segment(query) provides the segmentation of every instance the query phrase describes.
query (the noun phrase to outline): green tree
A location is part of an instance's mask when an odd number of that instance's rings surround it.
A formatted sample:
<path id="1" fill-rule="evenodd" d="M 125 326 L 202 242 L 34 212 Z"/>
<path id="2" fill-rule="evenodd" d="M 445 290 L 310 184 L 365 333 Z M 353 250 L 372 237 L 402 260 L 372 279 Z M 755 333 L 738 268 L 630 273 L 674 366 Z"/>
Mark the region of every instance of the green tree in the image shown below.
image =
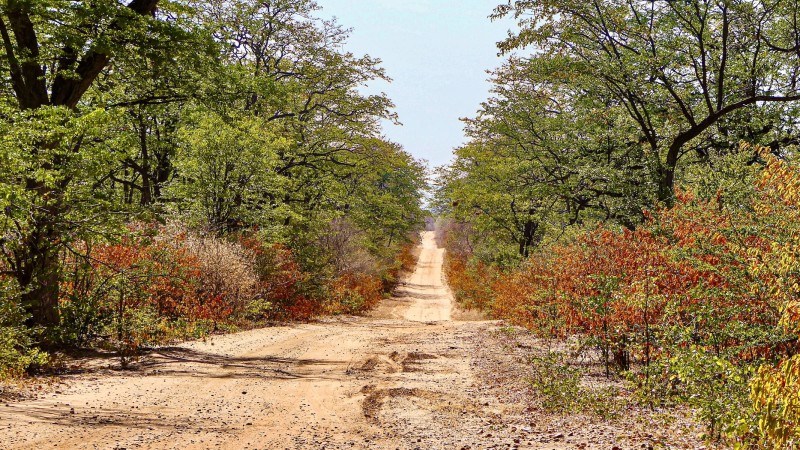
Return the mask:
<path id="1" fill-rule="evenodd" d="M 0 35 L 2 42 L 3 123 L 6 128 L 12 128 L 6 136 L 7 151 L 17 158 L 13 166 L 4 166 L 3 183 L 6 194 L 3 230 L 15 230 L 3 238 L 2 251 L 7 267 L 20 286 L 23 304 L 34 324 L 53 325 L 58 322 L 57 306 L 59 283 L 58 251 L 68 239 L 67 231 L 87 221 L 75 217 L 73 189 L 85 191 L 85 183 L 91 179 L 82 163 L 99 161 L 81 152 L 88 144 L 85 126 L 101 117 L 101 113 L 85 115 L 88 111 L 80 105 L 87 92 L 116 55 L 137 51 L 152 58 L 169 56 L 169 45 L 174 46 L 187 33 L 156 12 L 159 0 L 133 0 L 126 4 L 111 0 L 92 2 L 6 0 L 0 3 Z M 95 212 L 83 211 L 89 217 Z"/>
<path id="2" fill-rule="evenodd" d="M 797 81 L 800 67 L 797 40 L 800 30 L 796 18 L 800 7 L 794 2 L 770 2 L 757 0 L 630 1 L 625 0 L 548 0 L 544 1 L 511 1 L 496 8 L 493 18 L 512 16 L 518 19 L 521 30 L 499 44 L 502 52 L 532 46 L 542 57 L 566 59 L 563 69 L 574 86 L 597 92 L 619 104 L 638 128 L 634 141 L 640 142 L 649 157 L 659 200 L 671 202 L 681 162 L 694 158 L 703 161 L 712 152 L 725 152 L 742 139 L 778 148 L 797 141 L 795 112 L 800 95 Z"/>
<path id="3" fill-rule="evenodd" d="M 635 133 L 634 125 L 615 102 L 594 92 L 581 91 L 560 75 L 564 61 L 558 58 L 535 57 L 528 59 L 513 58 L 494 74 L 492 97 L 483 103 L 475 118 L 466 120 L 466 131 L 471 140 L 469 144 L 456 150 L 456 160 L 446 173 L 444 182 L 449 185 L 446 202 L 452 204 L 459 219 L 471 221 L 484 236 L 490 236 L 493 227 L 499 234 L 498 239 L 516 244 L 520 257 L 527 257 L 530 250 L 547 237 L 557 237 L 569 226 L 599 220 L 615 220 L 630 228 L 641 220 L 641 207 L 653 201 L 646 196 L 652 190 L 647 184 L 647 164 L 638 142 L 625 142 L 625 138 Z"/>
<path id="4" fill-rule="evenodd" d="M 192 217 L 193 223 L 209 227 L 218 232 L 234 231 L 250 225 L 266 225 L 274 221 L 275 211 L 266 204 L 269 200 L 282 192 L 284 187 L 274 172 L 278 152 L 290 144 L 287 140 L 270 134 L 269 129 L 257 118 L 248 116 L 228 124 L 208 110 L 200 110 L 184 121 L 180 134 L 182 138 L 179 147 L 175 164 L 179 179 L 169 187 L 170 196 L 181 200 L 177 205 Z"/>

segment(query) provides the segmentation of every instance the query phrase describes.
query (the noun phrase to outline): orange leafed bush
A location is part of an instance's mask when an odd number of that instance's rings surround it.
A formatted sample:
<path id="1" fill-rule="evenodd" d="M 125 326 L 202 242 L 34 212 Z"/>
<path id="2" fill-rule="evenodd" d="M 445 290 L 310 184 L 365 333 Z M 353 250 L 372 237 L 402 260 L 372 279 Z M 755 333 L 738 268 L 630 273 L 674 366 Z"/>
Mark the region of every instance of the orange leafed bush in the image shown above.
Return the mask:
<path id="1" fill-rule="evenodd" d="M 92 267 L 92 273 L 98 285 L 113 285 L 116 292 L 107 292 L 111 297 L 115 293 L 124 299 L 126 307 L 136 308 L 146 306 L 152 307 L 159 315 L 172 319 L 182 317 L 190 320 L 205 319 L 223 320 L 230 312 L 232 306 L 225 303 L 221 294 L 212 290 L 203 282 L 208 272 L 199 257 L 190 253 L 185 247 L 186 237 L 171 241 L 132 237 L 115 244 L 106 244 L 93 247 L 91 252 L 87 255 Z M 69 297 L 73 292 L 74 285 L 68 281 L 64 292 Z"/>
<path id="2" fill-rule="evenodd" d="M 464 255 L 448 254 L 445 263 L 445 271 L 449 285 L 457 301 L 467 308 L 475 308 L 496 314 L 500 314 L 493 303 L 498 299 L 493 297 L 493 282 L 498 272 L 490 266 L 479 261 L 471 261 Z"/>
<path id="3" fill-rule="evenodd" d="M 715 354 L 737 359 L 775 358 L 792 351 L 776 329 L 782 313 L 797 295 L 797 273 L 787 279 L 789 270 L 778 266 L 797 261 L 799 252 L 787 251 L 787 230 L 798 229 L 786 208 L 796 209 L 799 177 L 782 162 L 772 159 L 761 175 L 759 196 L 749 208 L 732 209 L 715 199 L 698 199 L 690 192 L 678 192 L 676 206 L 648 213 L 648 221 L 634 231 L 602 226 L 586 232 L 571 242 L 545 249 L 533 255 L 519 268 L 508 273 L 498 273 L 462 255 L 449 255 L 447 267 L 448 279 L 457 297 L 467 305 L 488 308 L 493 315 L 527 327 L 543 335 L 557 337 L 578 334 L 593 339 L 613 350 L 622 348 L 646 361 L 660 353 L 669 354 L 669 348 L 657 343 L 671 333 L 672 342 L 683 346 L 698 345 Z M 800 234 L 791 236 L 794 247 L 800 242 Z"/>
<path id="4" fill-rule="evenodd" d="M 327 313 L 336 314 L 346 313 L 351 314 L 374 308 L 383 297 L 384 288 L 382 280 L 376 276 L 367 274 L 351 273 L 345 273 L 334 280 L 330 287 L 329 297 L 327 303 Z"/>
<path id="5" fill-rule="evenodd" d="M 226 238 L 190 231 L 177 222 L 166 225 L 131 224 L 127 235 L 116 242 L 80 242 L 63 256 L 65 271 L 61 292 L 62 341 L 80 345 L 95 341 L 109 341 L 128 350 L 182 336 L 182 329 L 214 329 L 223 324 L 248 324 L 265 320 L 308 320 L 323 314 L 358 313 L 375 306 L 394 282 L 396 275 L 389 270 L 414 264 L 410 245 L 402 250 L 396 263 L 387 264 L 387 271 L 365 270 L 360 265 L 350 269 L 312 275 L 303 269 L 290 248 L 280 244 L 266 243 L 254 234 L 243 234 Z"/>
<path id="6" fill-rule="evenodd" d="M 633 378 L 646 394 L 680 395 L 699 410 L 713 432 L 724 431 L 744 443 L 757 443 L 772 448 L 795 448 L 800 442 L 800 411 L 798 342 L 800 305 L 800 170 L 762 150 L 761 155 L 767 162 L 759 174 L 755 192 L 748 203 L 726 204 L 721 193 L 710 199 L 699 198 L 689 191 L 677 192 L 675 206 L 646 213 L 647 221 L 634 231 L 605 226 L 587 230 L 570 242 L 539 250 L 518 268 L 506 273 L 491 272 L 461 252 L 448 256 L 448 278 L 458 298 L 471 305 L 488 308 L 493 315 L 523 326 L 542 336 L 562 338 L 575 335 L 600 349 L 608 364 L 611 359 L 623 370 L 638 362 L 645 368 Z M 748 379 L 750 387 L 750 404 L 746 404 Z"/>

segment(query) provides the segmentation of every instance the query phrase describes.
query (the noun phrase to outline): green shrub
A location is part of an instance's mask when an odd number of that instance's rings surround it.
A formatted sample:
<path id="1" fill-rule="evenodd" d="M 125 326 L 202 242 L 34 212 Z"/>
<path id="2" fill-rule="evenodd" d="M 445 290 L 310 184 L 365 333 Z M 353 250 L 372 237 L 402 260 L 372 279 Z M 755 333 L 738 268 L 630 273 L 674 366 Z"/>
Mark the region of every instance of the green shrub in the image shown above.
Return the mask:
<path id="1" fill-rule="evenodd" d="M 578 412 L 591 414 L 606 418 L 616 415 L 621 405 L 618 389 L 613 386 L 596 387 L 583 385 L 582 380 L 586 371 L 569 363 L 565 354 L 557 351 L 550 351 L 542 356 L 533 356 L 528 359 L 532 372 L 529 381 L 541 401 L 541 407 L 547 411 L 562 413 L 573 413 Z"/>
<path id="2" fill-rule="evenodd" d="M 31 331 L 25 325 L 25 315 L 19 301 L 19 293 L 12 281 L 0 279 L 0 379 L 22 376 L 30 367 L 46 364 L 48 355 L 34 346 Z"/>
<path id="3" fill-rule="evenodd" d="M 541 406 L 546 410 L 556 412 L 567 412 L 573 410 L 581 403 L 581 391 L 580 382 L 583 374 L 580 369 L 570 366 L 565 357 L 562 353 L 551 351 L 542 356 L 533 356 L 528 359 L 531 367 L 531 374 L 529 381 L 534 388 L 541 401 Z"/>

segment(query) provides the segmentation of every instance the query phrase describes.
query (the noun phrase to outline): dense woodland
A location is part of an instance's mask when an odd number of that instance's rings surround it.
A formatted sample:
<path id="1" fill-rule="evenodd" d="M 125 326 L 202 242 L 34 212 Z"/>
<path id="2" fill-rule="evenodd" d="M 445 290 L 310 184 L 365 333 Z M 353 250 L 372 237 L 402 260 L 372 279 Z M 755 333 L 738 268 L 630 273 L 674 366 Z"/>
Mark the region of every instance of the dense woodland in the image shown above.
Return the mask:
<path id="1" fill-rule="evenodd" d="M 800 4 L 794 1 L 728 0 L 647 1 L 631 0 L 521 0 L 497 6 L 492 17 L 515 17 L 520 27 L 498 46 L 509 58 L 492 76 L 493 91 L 474 116 L 464 120 L 469 142 L 456 150 L 454 164 L 439 169 L 436 207 L 443 216 L 441 236 L 448 250 L 447 275 L 458 301 L 531 330 L 544 339 L 570 339 L 579 351 L 595 352 L 604 363 L 607 376 L 627 380 L 633 399 L 656 408 L 684 404 L 696 411 L 711 440 L 739 448 L 796 448 L 800 443 L 800 215 L 800 173 L 797 150 L 800 139 Z M 550 360 L 569 365 L 563 357 Z"/>
<path id="2" fill-rule="evenodd" d="M 305 319 L 320 314 L 355 313 L 373 305 L 391 289 L 402 266 L 413 264 L 410 249 L 422 216 L 420 199 L 427 180 L 424 165 L 381 135 L 380 121 L 396 120 L 388 97 L 363 94 L 368 81 L 388 79 L 377 59 L 352 54 L 345 49 L 349 32 L 337 23 L 317 18 L 318 6 L 312 0 L 176 0 L 82 1 L 60 0 L 3 0 L 0 4 L 0 268 L 0 377 L 36 370 L 57 349 L 91 346 L 118 351 L 125 362 L 142 348 L 177 339 L 274 320 Z"/>

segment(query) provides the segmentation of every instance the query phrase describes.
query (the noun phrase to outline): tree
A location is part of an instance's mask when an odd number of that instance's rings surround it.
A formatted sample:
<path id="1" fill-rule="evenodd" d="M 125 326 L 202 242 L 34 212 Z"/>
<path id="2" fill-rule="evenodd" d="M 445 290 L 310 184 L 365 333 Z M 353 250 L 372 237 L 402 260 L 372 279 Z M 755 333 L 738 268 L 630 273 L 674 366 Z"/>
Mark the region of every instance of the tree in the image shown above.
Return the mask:
<path id="1" fill-rule="evenodd" d="M 626 142 L 625 138 L 635 131 L 632 123 L 613 101 L 594 92 L 581 91 L 560 76 L 562 61 L 546 57 L 514 58 L 494 73 L 492 97 L 483 103 L 475 118 L 465 120 L 470 143 L 456 150 L 456 160 L 445 176 L 449 191 L 446 195 L 460 220 L 470 220 L 484 236 L 492 235 L 493 228 L 500 233 L 499 239 L 515 243 L 520 257 L 527 257 L 530 249 L 547 237 L 557 237 L 569 226 L 599 220 L 615 220 L 631 228 L 641 220 L 641 206 L 649 203 L 646 165 L 638 142 Z"/>
<path id="2" fill-rule="evenodd" d="M 160 228 L 135 222 L 165 221 L 168 214 L 178 213 L 183 226 L 214 230 L 221 235 L 257 233 L 260 246 L 284 245 L 304 271 L 327 263 L 313 260 L 316 243 L 337 217 L 358 229 L 359 246 L 378 255 L 384 271 L 392 264 L 419 214 L 419 199 L 424 182 L 424 169 L 400 147 L 381 138 L 380 121 L 394 118 L 391 101 L 384 95 L 363 95 L 364 84 L 377 78 L 387 79 L 378 59 L 350 54 L 344 48 L 349 31 L 334 22 L 315 18 L 318 7 L 312 0 L 144 1 L 0 0 L 0 72 L 0 205 L 0 281 L 13 280 L 15 298 L 7 303 L 22 305 L 31 328 L 58 332 L 60 283 L 67 291 L 97 271 L 90 249 L 118 244 L 138 228 L 158 236 Z M 79 260 L 80 268 L 67 274 L 66 267 Z M 83 302 L 78 293 L 69 300 Z"/>
<path id="3" fill-rule="evenodd" d="M 636 139 L 646 150 L 653 168 L 652 175 L 657 184 L 659 200 L 671 203 L 680 163 L 693 155 L 703 161 L 710 152 L 725 152 L 743 138 L 770 146 L 777 151 L 780 147 L 797 142 L 795 109 L 800 98 L 800 58 L 798 40 L 800 25 L 795 19 L 800 11 L 797 2 L 753 0 L 642 1 L 638 0 L 548 0 L 544 1 L 516 1 L 498 6 L 492 16 L 496 18 L 512 15 L 519 20 L 521 31 L 500 43 L 500 49 L 506 52 L 532 45 L 542 57 L 566 60 L 562 70 L 576 88 L 598 91 L 622 106 L 638 127 Z"/>
<path id="4" fill-rule="evenodd" d="M 25 158 L 25 163 L 6 168 L 14 173 L 6 174 L 9 185 L 3 190 L 16 193 L 17 199 L 7 196 L 4 221 L 13 223 L 15 232 L 2 240 L 2 255 L 21 288 L 23 304 L 33 324 L 52 325 L 58 323 L 59 250 L 67 238 L 66 232 L 76 224 L 68 220 L 73 208 L 69 189 L 87 180 L 76 178 L 76 165 L 84 140 L 81 101 L 94 82 L 118 53 L 139 52 L 155 57 L 169 51 L 167 42 L 184 34 L 183 30 L 156 16 L 157 0 L 133 0 L 124 5 L 114 0 L 90 2 L 5 0 L 0 5 L 0 35 L 2 42 L 3 120 L 7 126 L 16 127 L 19 139 L 7 143 L 17 146 L 21 152 L 16 156 Z"/>
<path id="5" fill-rule="evenodd" d="M 284 187 L 274 172 L 276 157 L 280 150 L 290 144 L 287 140 L 270 134 L 270 130 L 257 118 L 246 116 L 229 124 L 208 110 L 200 110 L 185 120 L 180 132 L 181 140 L 175 164 L 179 179 L 168 188 L 172 197 L 181 199 L 178 207 L 193 215 L 192 222 L 210 228 L 219 233 L 235 231 L 251 225 L 264 226 L 274 221 L 275 211 L 268 204 L 270 198 L 280 194 Z"/>

